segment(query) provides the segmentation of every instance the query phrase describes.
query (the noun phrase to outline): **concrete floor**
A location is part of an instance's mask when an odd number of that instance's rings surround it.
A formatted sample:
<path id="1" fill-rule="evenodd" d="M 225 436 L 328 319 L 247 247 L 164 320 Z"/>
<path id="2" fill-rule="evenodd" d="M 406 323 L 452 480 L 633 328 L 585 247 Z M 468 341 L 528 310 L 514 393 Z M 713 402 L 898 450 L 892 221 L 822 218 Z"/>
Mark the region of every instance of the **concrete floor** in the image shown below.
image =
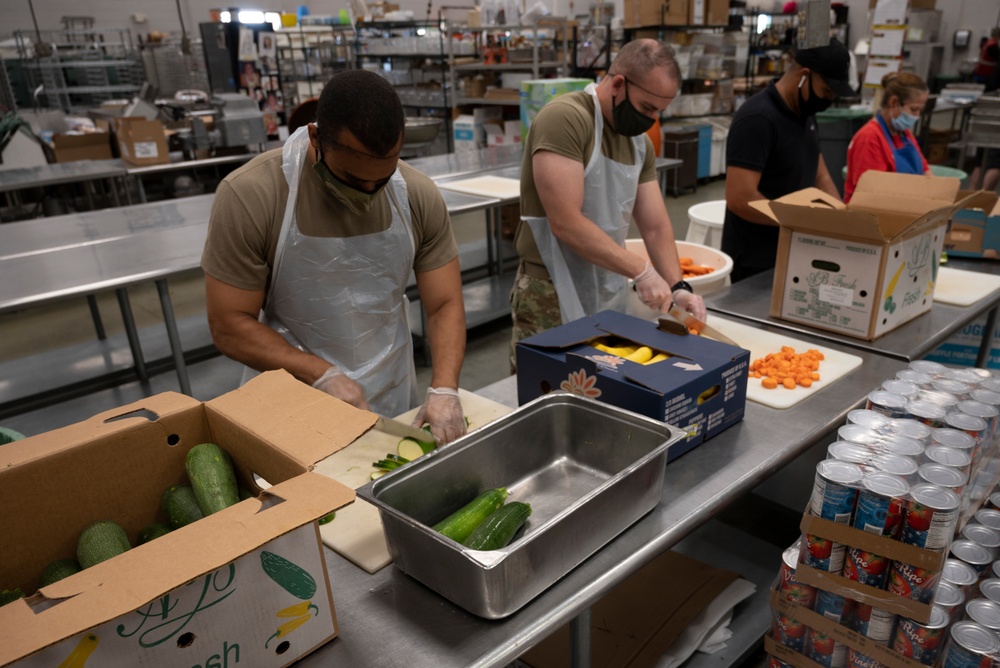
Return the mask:
<path id="1" fill-rule="evenodd" d="M 96 339 L 87 304 L 80 300 L 0 315 L 0 361 L 6 368 L 37 355 L 58 354 L 74 346 L 87 345 Z M 146 383 L 133 381 L 43 408 L 6 416 L 0 424 L 30 434 L 39 433 L 85 419 L 95 414 L 164 391 L 179 390 L 177 379 L 172 370 L 155 375 Z M 507 354 L 511 330 L 509 319 L 503 318 L 469 331 L 466 355 L 461 377 L 461 387 L 476 390 L 510 375 Z M 207 400 L 238 386 L 242 366 L 226 358 L 217 356 L 189 366 L 193 395 L 200 400 Z M 170 280 L 170 291 L 178 320 L 203 318 L 205 312 L 203 279 L 199 271 Z M 724 198 L 724 178 L 701 184 L 695 192 L 676 197 L 667 195 L 665 202 L 678 239 L 684 239 L 688 228 L 687 209 L 695 204 Z M 162 330 L 162 316 L 156 291 L 150 283 L 130 288 L 129 292 L 135 319 L 140 330 Z M 99 306 L 109 337 L 124 331 L 114 294 L 98 296 Z M 430 380 L 430 368 L 417 364 L 420 397 Z M 483 227 L 474 225 L 456 226 L 456 234 L 477 234 Z M 9 376 L 1 381 L 8 384 L 18 383 L 18 377 Z"/>

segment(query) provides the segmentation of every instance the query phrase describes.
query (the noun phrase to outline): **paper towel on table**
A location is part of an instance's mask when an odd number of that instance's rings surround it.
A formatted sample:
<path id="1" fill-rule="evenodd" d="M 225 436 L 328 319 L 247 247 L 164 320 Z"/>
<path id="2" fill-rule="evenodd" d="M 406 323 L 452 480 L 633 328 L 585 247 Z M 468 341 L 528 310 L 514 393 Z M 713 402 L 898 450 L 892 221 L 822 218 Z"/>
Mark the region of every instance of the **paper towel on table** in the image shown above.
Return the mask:
<path id="1" fill-rule="evenodd" d="M 711 653 L 717 652 L 725 646 L 725 642 L 733 634 L 727 627 L 731 620 L 733 607 L 756 592 L 756 586 L 751 582 L 740 578 L 734 581 L 707 606 L 699 615 L 695 617 L 656 664 L 656 668 L 674 668 L 684 662 L 696 651 Z"/>

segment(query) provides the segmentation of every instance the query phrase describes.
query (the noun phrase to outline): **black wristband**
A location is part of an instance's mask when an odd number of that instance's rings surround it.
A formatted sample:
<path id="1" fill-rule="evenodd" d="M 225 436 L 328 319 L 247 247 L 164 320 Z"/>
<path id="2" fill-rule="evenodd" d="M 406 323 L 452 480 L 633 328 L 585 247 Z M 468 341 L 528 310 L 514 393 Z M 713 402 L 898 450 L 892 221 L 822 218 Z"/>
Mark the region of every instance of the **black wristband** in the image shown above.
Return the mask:
<path id="1" fill-rule="evenodd" d="M 693 295 L 694 293 L 693 287 L 683 279 L 671 286 L 671 293 L 675 292 L 682 289 L 691 292 Z"/>

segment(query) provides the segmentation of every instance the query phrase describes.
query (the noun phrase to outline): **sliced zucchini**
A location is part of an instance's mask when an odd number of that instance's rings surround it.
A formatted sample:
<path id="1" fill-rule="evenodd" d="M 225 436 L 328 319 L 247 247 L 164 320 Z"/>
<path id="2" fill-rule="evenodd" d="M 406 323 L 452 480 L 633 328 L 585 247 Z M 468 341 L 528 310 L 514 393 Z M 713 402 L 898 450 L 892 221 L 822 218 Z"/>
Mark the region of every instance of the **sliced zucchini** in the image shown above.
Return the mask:
<path id="1" fill-rule="evenodd" d="M 372 466 L 376 468 L 388 471 L 393 470 L 403 465 L 397 461 L 393 461 L 386 459 L 382 459 L 372 463 Z"/>
<path id="2" fill-rule="evenodd" d="M 385 470 L 379 470 L 372 472 L 370 475 L 370 480 L 375 480 L 381 477 L 387 473 L 389 472 Z"/>
<path id="3" fill-rule="evenodd" d="M 410 460 L 397 454 L 392 453 L 388 453 L 385 458 L 386 460 L 399 462 L 401 464 L 405 464 L 410 462 Z"/>
<path id="4" fill-rule="evenodd" d="M 397 446 L 397 451 L 399 455 L 411 461 L 430 452 L 436 448 L 436 443 L 432 441 L 419 441 L 408 437 L 400 440 Z"/>

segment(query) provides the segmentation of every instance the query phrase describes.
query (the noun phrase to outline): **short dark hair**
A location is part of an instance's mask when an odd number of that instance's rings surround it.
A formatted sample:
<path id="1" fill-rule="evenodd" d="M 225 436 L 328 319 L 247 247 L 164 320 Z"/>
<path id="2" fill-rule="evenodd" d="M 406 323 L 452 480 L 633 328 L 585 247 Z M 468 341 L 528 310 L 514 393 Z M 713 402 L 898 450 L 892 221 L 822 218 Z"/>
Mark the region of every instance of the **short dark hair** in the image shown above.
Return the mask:
<path id="1" fill-rule="evenodd" d="M 622 75 L 631 80 L 640 81 L 644 79 L 647 72 L 658 67 L 666 67 L 670 77 L 679 82 L 681 78 L 680 71 L 673 48 L 668 44 L 648 38 L 634 40 L 627 43 L 621 48 L 609 68 L 609 75 Z"/>
<path id="2" fill-rule="evenodd" d="M 320 96 L 316 113 L 318 136 L 321 148 L 335 145 L 342 130 L 347 130 L 375 155 L 380 157 L 389 155 L 397 148 L 405 127 L 405 116 L 399 97 L 391 84 L 377 74 L 364 70 L 349 70 L 333 76 L 324 87 Z"/>

